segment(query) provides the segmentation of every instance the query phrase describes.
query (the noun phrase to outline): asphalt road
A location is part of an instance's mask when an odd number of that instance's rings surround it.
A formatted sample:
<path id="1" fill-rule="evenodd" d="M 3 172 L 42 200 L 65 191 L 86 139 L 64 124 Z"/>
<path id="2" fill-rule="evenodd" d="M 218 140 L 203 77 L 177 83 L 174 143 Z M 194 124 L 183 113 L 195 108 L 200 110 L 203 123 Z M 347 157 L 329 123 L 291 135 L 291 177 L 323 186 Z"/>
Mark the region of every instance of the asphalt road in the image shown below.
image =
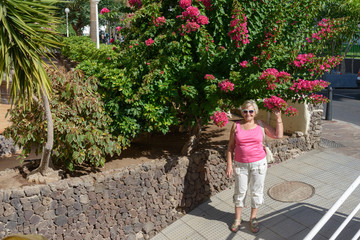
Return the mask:
<path id="1" fill-rule="evenodd" d="M 340 120 L 343 121 L 355 124 L 360 126 L 360 89 L 333 89 L 332 113 L 332 119 Z M 324 106 L 324 119 L 326 115 L 326 106 Z M 321 92 L 326 96 L 328 96 L 327 91 Z"/>

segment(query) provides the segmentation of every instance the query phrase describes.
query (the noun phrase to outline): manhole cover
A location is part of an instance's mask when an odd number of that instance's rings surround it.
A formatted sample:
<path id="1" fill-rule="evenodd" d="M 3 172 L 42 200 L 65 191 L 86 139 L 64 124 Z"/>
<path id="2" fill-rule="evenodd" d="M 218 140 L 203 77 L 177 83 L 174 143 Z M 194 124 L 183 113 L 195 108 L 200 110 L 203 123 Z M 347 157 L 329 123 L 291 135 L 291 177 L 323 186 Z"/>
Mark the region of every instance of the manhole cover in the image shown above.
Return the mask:
<path id="1" fill-rule="evenodd" d="M 308 184 L 302 182 L 294 181 L 287 181 L 289 182 L 285 182 L 277 184 L 273 186 L 268 190 L 268 194 L 272 199 L 283 202 L 299 202 L 309 198 L 312 197 L 315 192 L 315 191 L 314 187 Z"/>

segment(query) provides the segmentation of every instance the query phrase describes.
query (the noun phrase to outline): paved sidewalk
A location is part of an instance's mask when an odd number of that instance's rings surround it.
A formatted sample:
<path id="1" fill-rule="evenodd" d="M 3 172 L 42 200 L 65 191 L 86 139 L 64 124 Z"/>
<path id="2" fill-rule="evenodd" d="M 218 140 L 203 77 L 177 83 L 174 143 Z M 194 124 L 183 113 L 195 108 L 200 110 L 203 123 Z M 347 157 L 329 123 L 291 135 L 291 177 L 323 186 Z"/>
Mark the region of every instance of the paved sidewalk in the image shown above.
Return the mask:
<path id="1" fill-rule="evenodd" d="M 322 148 L 308 152 L 294 159 L 272 166 L 268 169 L 265 187 L 265 203 L 259 210 L 258 217 L 261 227 L 260 232 L 254 236 L 249 229 L 250 199 L 247 197 L 247 203 L 242 215 L 243 222 L 242 227 L 236 234 L 229 230 L 234 218 L 234 207 L 232 202 L 233 188 L 222 191 L 157 234 L 152 240 L 199 239 L 208 239 L 221 240 L 240 239 L 292 240 L 303 239 L 312 228 L 331 207 L 360 174 L 360 127 L 355 125 L 339 121 L 324 121 L 322 138 L 324 139 Z M 287 203 L 274 200 L 267 194 L 269 188 L 284 181 L 300 181 L 311 185 L 316 189 L 313 196 L 301 202 Z M 335 214 L 314 239 L 324 240 L 330 238 L 347 216 L 360 202 L 360 185 L 338 210 Z M 343 240 L 352 239 L 360 227 L 360 214 L 359 211 L 337 238 Z"/>

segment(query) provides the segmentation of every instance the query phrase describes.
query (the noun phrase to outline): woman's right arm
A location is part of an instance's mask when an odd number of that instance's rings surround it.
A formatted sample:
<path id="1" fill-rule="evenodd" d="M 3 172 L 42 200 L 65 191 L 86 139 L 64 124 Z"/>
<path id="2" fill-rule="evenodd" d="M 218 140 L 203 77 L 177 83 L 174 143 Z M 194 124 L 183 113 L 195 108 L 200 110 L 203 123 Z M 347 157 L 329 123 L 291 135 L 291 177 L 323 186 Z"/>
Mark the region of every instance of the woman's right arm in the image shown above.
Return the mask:
<path id="1" fill-rule="evenodd" d="M 227 159 L 227 166 L 226 173 L 228 178 L 229 178 L 233 175 L 232 160 L 233 154 L 235 147 L 235 137 L 236 123 L 233 123 L 233 125 L 231 129 L 230 134 L 227 150 L 227 155 L 226 153 Z"/>

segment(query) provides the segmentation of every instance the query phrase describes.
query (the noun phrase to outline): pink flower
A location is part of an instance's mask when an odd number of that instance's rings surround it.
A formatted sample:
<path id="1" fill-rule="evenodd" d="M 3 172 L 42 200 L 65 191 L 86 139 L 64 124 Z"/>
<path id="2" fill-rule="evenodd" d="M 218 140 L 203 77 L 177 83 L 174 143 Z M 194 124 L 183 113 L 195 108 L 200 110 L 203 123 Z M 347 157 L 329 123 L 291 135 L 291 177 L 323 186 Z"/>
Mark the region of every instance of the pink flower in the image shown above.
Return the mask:
<path id="1" fill-rule="evenodd" d="M 112 37 L 109 42 L 112 43 L 114 42 L 114 39 Z"/>
<path id="2" fill-rule="evenodd" d="M 217 111 L 209 118 L 213 120 L 215 124 L 219 127 L 224 127 L 228 122 L 228 118 L 226 113 L 225 112 L 221 112 Z"/>
<path id="3" fill-rule="evenodd" d="M 285 113 L 286 116 L 294 116 L 298 114 L 298 110 L 295 108 L 291 106 L 288 106 L 284 113 Z"/>
<path id="4" fill-rule="evenodd" d="M 160 74 L 164 74 L 164 71 L 161 71 Z"/>
<path id="5" fill-rule="evenodd" d="M 191 6 L 191 0 L 180 0 L 179 3 L 180 7 L 184 9 L 185 9 L 190 6 Z"/>
<path id="6" fill-rule="evenodd" d="M 118 31 L 119 31 L 123 28 L 121 26 L 117 26 L 116 29 Z"/>
<path id="7" fill-rule="evenodd" d="M 192 22 L 188 21 L 185 26 L 183 24 L 182 26 L 183 30 L 188 33 L 197 31 L 200 27 L 201 26 L 196 23 L 197 22 Z"/>
<path id="8" fill-rule="evenodd" d="M 232 83 L 227 79 L 223 81 L 222 80 L 219 84 L 218 82 L 218 87 L 220 87 L 220 90 L 223 91 L 227 92 L 229 91 L 233 91 L 234 89 L 234 84 Z"/>
<path id="9" fill-rule="evenodd" d="M 100 14 L 108 13 L 111 11 L 109 9 L 105 8 L 103 8 L 100 12 Z"/>
<path id="10" fill-rule="evenodd" d="M 239 11 L 236 13 L 237 14 L 232 16 L 233 20 L 230 23 L 230 29 L 233 29 L 228 32 L 228 36 L 233 40 L 237 48 L 239 48 L 241 44 L 245 45 L 249 43 L 248 37 L 247 20 L 245 14 L 240 15 Z"/>
<path id="11" fill-rule="evenodd" d="M 291 75 L 288 73 L 283 71 L 279 73 L 277 69 L 271 68 L 268 69 L 264 70 L 259 78 L 260 80 L 264 80 L 266 81 L 268 85 L 267 89 L 269 90 L 273 90 L 278 87 L 277 86 L 275 83 L 282 83 L 287 82 L 291 79 Z"/>
<path id="12" fill-rule="evenodd" d="M 134 6 L 139 8 L 143 5 L 142 4 L 141 0 L 130 0 L 128 1 L 130 6 L 133 7 L 134 7 Z"/>
<path id="13" fill-rule="evenodd" d="M 133 48 L 133 46 L 131 45 L 129 45 L 129 48 Z"/>
<path id="14" fill-rule="evenodd" d="M 329 101 L 329 99 L 328 99 L 322 95 L 318 94 L 312 94 L 308 96 L 309 100 L 313 103 L 318 104 L 322 103 L 321 104 L 325 103 Z"/>
<path id="15" fill-rule="evenodd" d="M 215 80 L 215 76 L 214 76 L 211 74 L 206 74 L 204 78 L 204 79 L 209 80 Z"/>
<path id="16" fill-rule="evenodd" d="M 209 23 L 209 21 L 207 17 L 202 15 L 200 15 L 197 19 L 197 23 L 201 25 L 204 25 Z"/>
<path id="17" fill-rule="evenodd" d="M 264 99 L 264 107 L 268 108 L 270 110 L 274 109 L 278 109 L 283 112 L 288 116 L 293 116 L 297 114 L 298 112 L 296 109 L 288 105 L 282 98 L 274 96 L 272 96 L 269 98 Z"/>
<path id="18" fill-rule="evenodd" d="M 154 42 L 155 41 L 151 38 L 150 38 L 144 42 L 147 44 L 145 45 L 149 46 L 153 44 Z"/>
<path id="19" fill-rule="evenodd" d="M 150 63 L 148 62 L 145 64 L 150 65 Z"/>
<path id="20" fill-rule="evenodd" d="M 157 27 L 163 25 L 166 21 L 166 20 L 164 16 L 160 17 L 159 17 L 153 20 L 153 22 Z"/>
<path id="21" fill-rule="evenodd" d="M 239 63 L 241 67 L 246 68 L 247 67 L 247 63 L 248 63 L 245 59 L 245 61 Z"/>
<path id="22" fill-rule="evenodd" d="M 110 60 L 110 57 L 107 57 L 107 60 Z"/>
<path id="23" fill-rule="evenodd" d="M 290 89 L 295 92 L 303 91 L 312 92 L 312 91 L 316 92 L 320 91 L 328 86 L 331 83 L 321 80 L 308 80 L 298 79 L 298 82 L 294 81 L 292 87 L 291 85 Z"/>
<path id="24" fill-rule="evenodd" d="M 113 47 L 112 50 L 115 50 L 116 48 L 117 47 Z"/>
<path id="25" fill-rule="evenodd" d="M 196 7 L 190 6 L 185 10 L 187 11 L 182 12 L 182 16 L 185 17 L 189 17 L 191 18 L 196 17 L 200 15 L 199 9 Z"/>

